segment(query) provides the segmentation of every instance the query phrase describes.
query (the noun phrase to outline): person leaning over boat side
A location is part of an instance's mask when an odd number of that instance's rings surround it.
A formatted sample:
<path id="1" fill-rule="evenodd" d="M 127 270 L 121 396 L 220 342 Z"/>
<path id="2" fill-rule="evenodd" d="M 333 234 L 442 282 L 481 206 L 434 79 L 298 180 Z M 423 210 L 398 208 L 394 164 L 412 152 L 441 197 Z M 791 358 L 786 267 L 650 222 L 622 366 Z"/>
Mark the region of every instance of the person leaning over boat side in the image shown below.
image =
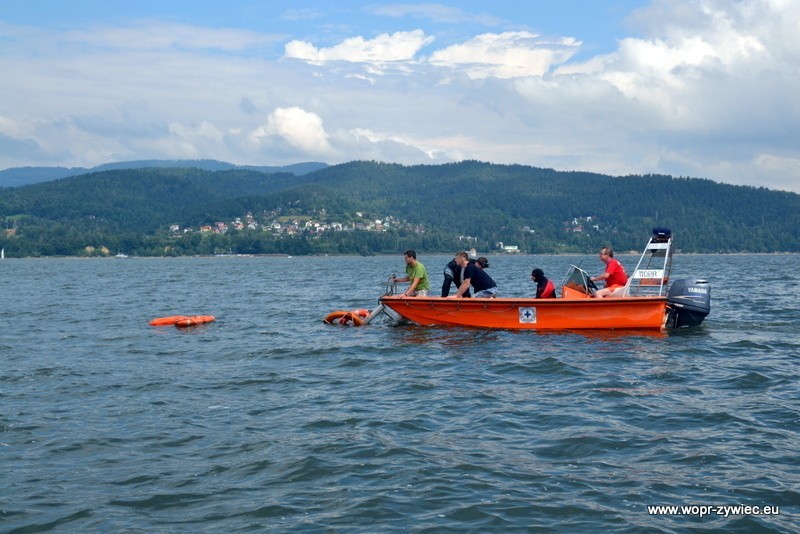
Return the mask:
<path id="1" fill-rule="evenodd" d="M 463 271 L 458 265 L 455 259 L 453 259 L 444 267 L 444 278 L 441 295 L 443 297 L 448 297 L 451 288 L 451 284 L 455 284 L 457 290 L 461 284 Z M 468 290 L 463 296 L 466 298 L 470 298 L 472 293 Z M 475 258 L 468 255 L 470 264 L 476 262 Z"/>
<path id="2" fill-rule="evenodd" d="M 395 278 L 395 282 L 410 282 L 410 285 L 401 296 L 427 296 L 430 287 L 427 273 L 423 264 L 416 259 L 416 252 L 409 248 L 404 254 L 406 277 L 400 278 Z"/>
<path id="3" fill-rule="evenodd" d="M 606 264 L 605 271 L 601 274 L 590 279 L 593 281 L 605 280 L 605 287 L 597 291 L 594 296 L 598 298 L 603 298 L 609 296 L 621 296 L 617 291 L 615 295 L 615 290 L 622 288 L 626 285 L 628 278 L 623 267 L 619 261 L 613 258 L 613 250 L 608 247 L 602 247 L 599 252 L 600 260 Z"/>
<path id="4" fill-rule="evenodd" d="M 497 292 L 497 287 L 495 281 L 482 269 L 475 264 L 469 262 L 467 253 L 463 252 L 456 253 L 455 259 L 462 272 L 462 282 L 456 294 L 447 298 L 457 298 L 462 297 L 469 289 L 470 285 L 474 288 L 475 292 L 473 296 L 475 298 L 495 297 Z"/>
<path id="5" fill-rule="evenodd" d="M 535 298 L 556 298 L 556 293 L 554 284 L 544 274 L 543 270 L 539 268 L 534 268 L 531 274 L 532 280 L 537 284 L 537 288 Z"/>

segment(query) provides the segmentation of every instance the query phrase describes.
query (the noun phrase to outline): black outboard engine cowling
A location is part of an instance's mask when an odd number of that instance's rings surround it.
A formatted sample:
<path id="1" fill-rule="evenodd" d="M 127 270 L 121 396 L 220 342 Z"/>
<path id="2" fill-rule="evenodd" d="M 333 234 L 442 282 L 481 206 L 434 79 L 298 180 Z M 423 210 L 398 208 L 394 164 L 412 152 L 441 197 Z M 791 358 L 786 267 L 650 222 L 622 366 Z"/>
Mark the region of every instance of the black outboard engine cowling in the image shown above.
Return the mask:
<path id="1" fill-rule="evenodd" d="M 668 293 L 668 302 L 671 309 L 670 316 L 670 326 L 674 327 L 693 326 L 699 325 L 710 312 L 710 288 L 708 282 L 702 279 L 681 279 L 673 281 Z"/>

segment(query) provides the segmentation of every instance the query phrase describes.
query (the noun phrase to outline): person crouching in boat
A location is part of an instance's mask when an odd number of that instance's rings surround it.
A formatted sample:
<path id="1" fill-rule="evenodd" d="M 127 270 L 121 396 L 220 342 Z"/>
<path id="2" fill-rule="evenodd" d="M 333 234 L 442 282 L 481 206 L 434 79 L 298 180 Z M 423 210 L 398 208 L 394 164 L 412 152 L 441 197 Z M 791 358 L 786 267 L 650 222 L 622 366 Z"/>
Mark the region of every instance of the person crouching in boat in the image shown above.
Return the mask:
<path id="1" fill-rule="evenodd" d="M 542 269 L 538 268 L 533 268 L 531 275 L 532 279 L 537 285 L 536 294 L 535 298 L 556 298 L 556 291 L 553 282 L 546 278 Z"/>
<path id="2" fill-rule="evenodd" d="M 451 289 L 451 285 L 455 284 L 456 290 L 461 285 L 463 272 L 454 258 L 445 266 L 443 274 L 444 274 L 444 278 L 441 295 L 443 297 L 448 297 Z M 474 263 L 477 261 L 474 253 L 468 253 L 469 262 Z M 469 288 L 463 297 L 467 298 L 471 297 Z"/>
<path id="3" fill-rule="evenodd" d="M 602 247 L 599 252 L 600 260 L 606 264 L 605 271 L 601 274 L 590 279 L 593 281 L 605 281 L 605 287 L 595 292 L 595 297 L 602 298 L 609 296 L 623 296 L 621 291 L 627 283 L 628 278 L 623 267 L 619 261 L 613 258 L 613 250 L 608 247 Z"/>
<path id="4" fill-rule="evenodd" d="M 467 253 L 463 252 L 458 252 L 455 257 L 458 266 L 462 271 L 462 282 L 455 295 L 447 298 L 461 298 L 469 289 L 471 285 L 474 290 L 473 298 L 480 298 L 495 297 L 497 293 L 497 286 L 494 280 L 481 268 L 470 262 Z"/>
<path id="5" fill-rule="evenodd" d="M 410 285 L 401 296 L 428 296 L 428 292 L 430 287 L 427 273 L 423 264 L 416 259 L 416 252 L 411 249 L 404 252 L 404 259 L 406 263 L 406 277 L 400 278 L 395 278 L 395 282 L 410 282 Z"/>

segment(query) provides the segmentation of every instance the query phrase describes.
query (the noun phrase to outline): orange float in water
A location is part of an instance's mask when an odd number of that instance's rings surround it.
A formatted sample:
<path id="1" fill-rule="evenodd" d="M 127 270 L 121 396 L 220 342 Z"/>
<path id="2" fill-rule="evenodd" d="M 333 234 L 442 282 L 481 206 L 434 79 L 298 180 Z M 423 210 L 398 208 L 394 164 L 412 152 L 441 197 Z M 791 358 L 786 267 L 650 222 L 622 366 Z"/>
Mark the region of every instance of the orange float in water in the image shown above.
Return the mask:
<path id="1" fill-rule="evenodd" d="M 341 310 L 335 311 L 327 315 L 323 320 L 325 323 L 330 324 L 337 322 L 342 325 L 345 325 L 351 323 L 355 326 L 359 326 L 363 325 L 363 319 L 369 315 L 369 310 L 363 309 L 355 309 L 357 310 L 347 311 Z"/>
<path id="2" fill-rule="evenodd" d="M 194 326 L 211 322 L 215 321 L 215 316 L 192 316 L 176 321 L 175 324 L 176 327 L 185 327 Z"/>
<path id="3" fill-rule="evenodd" d="M 181 315 L 179 316 L 170 316 L 153 319 L 149 324 L 152 326 L 169 326 L 184 327 L 197 325 L 215 321 L 215 316 L 185 316 Z"/>

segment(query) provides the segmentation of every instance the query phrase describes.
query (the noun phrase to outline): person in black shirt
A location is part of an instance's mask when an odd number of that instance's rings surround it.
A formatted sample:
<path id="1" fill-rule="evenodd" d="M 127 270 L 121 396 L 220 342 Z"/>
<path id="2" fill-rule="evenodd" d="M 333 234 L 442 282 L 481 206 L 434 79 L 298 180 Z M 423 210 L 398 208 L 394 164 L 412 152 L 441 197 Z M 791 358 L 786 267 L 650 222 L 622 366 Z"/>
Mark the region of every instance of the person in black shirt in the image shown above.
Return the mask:
<path id="1" fill-rule="evenodd" d="M 470 286 L 475 290 L 473 297 L 478 298 L 495 297 L 497 292 L 497 286 L 493 279 L 482 269 L 469 261 L 467 253 L 463 252 L 459 252 L 455 257 L 455 261 L 462 270 L 463 274 L 463 279 L 454 298 L 462 297 L 468 291 Z"/>
<path id="2" fill-rule="evenodd" d="M 457 290 L 462 282 L 462 277 L 463 271 L 458 265 L 455 259 L 452 259 L 446 266 L 444 270 L 444 278 L 441 295 L 443 297 L 448 297 L 451 288 L 451 284 L 455 284 Z M 463 296 L 463 297 L 467 298 L 471 297 L 469 288 Z M 470 257 L 468 262 L 473 263 L 477 261 L 473 258 L 475 257 Z"/>

